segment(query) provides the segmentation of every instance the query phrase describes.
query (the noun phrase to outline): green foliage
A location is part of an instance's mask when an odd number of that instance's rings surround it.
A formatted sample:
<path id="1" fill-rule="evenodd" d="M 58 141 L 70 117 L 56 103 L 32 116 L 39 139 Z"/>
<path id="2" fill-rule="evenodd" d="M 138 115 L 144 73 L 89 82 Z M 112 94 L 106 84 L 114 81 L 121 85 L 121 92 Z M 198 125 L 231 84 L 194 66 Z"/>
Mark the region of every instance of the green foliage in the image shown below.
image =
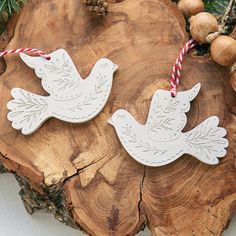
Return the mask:
<path id="1" fill-rule="evenodd" d="M 0 20 L 3 21 L 7 21 L 11 15 L 13 15 L 14 12 L 18 12 L 20 9 L 23 2 L 24 4 L 25 0 L 0 0 Z"/>
<path id="2" fill-rule="evenodd" d="M 205 4 L 205 10 L 215 15 L 216 15 L 220 22 L 228 7 L 229 5 L 230 7 L 230 1 L 232 5 L 232 1 L 228 0 L 203 0 Z M 227 16 L 225 24 L 226 28 L 225 27 L 226 33 L 232 32 L 231 31 L 235 25 L 236 21 L 236 6 L 235 1 L 233 7 L 227 15 Z"/>
<path id="3" fill-rule="evenodd" d="M 226 11 L 226 10 L 230 4 L 230 0 L 204 0 L 205 6 L 205 10 L 215 15 L 216 15 L 219 20 L 219 23 L 222 18 Z M 232 8 L 227 16 L 225 24 L 225 28 L 226 32 L 224 33 L 228 34 L 231 32 L 236 23 L 236 5 L 234 2 L 233 8 Z"/>
<path id="4" fill-rule="evenodd" d="M 229 0 L 204 0 L 205 6 L 205 10 L 208 12 L 213 13 L 213 14 L 222 16 L 224 13 L 229 3 Z"/>

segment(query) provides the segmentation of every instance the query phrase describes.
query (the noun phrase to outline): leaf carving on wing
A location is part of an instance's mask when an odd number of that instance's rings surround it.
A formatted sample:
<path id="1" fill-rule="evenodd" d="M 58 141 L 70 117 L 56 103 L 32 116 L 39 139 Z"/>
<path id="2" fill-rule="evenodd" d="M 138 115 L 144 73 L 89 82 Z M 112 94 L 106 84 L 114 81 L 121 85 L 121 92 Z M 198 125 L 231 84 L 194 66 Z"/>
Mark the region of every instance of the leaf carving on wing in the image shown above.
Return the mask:
<path id="1" fill-rule="evenodd" d="M 20 92 L 21 96 L 22 96 L 26 99 L 23 99 L 15 100 L 14 103 L 19 108 L 16 110 L 11 112 L 10 116 L 13 117 L 20 116 L 18 115 L 24 114 L 24 119 L 21 120 L 20 123 L 28 122 L 30 127 L 32 126 L 35 121 L 39 117 L 44 113 L 47 111 L 48 105 L 46 101 L 46 100 L 43 99 L 38 97 L 36 98 L 29 93 L 23 93 L 21 90 Z M 27 110 L 28 112 L 26 113 L 25 111 Z"/>
<path id="2" fill-rule="evenodd" d="M 68 89 L 76 89 L 80 87 L 81 87 L 80 80 L 75 78 L 77 77 L 76 76 L 75 72 L 66 57 L 65 52 L 63 55 L 63 63 L 62 65 L 58 65 L 54 62 L 50 62 L 50 63 L 45 65 L 45 69 L 46 67 L 50 73 L 56 73 L 58 76 L 58 78 L 54 80 L 58 85 L 59 89 L 58 90 L 60 91 Z"/>
<path id="3" fill-rule="evenodd" d="M 216 138 L 218 137 L 217 133 L 219 132 L 219 129 L 215 129 L 217 128 L 211 126 L 209 120 L 206 121 L 208 122 L 203 123 L 201 127 L 200 125 L 200 129 L 196 130 L 196 132 L 190 132 L 186 139 L 186 140 L 188 144 L 191 148 L 201 152 L 201 155 L 203 155 L 207 157 L 210 161 L 211 157 L 209 155 L 210 153 L 215 152 L 217 151 L 215 147 L 216 144 L 222 145 L 226 143 L 225 142 L 224 139 L 220 138 Z M 201 148 L 198 147 L 200 146 Z"/>
<path id="4" fill-rule="evenodd" d="M 178 104 L 179 106 L 180 101 L 176 100 L 177 101 L 170 99 L 166 107 L 160 104 L 155 103 L 154 107 L 151 112 L 152 113 L 150 117 L 149 129 L 147 130 L 156 132 L 158 130 L 172 130 L 171 127 L 172 123 L 174 120 L 174 118 L 171 118 L 166 114 L 176 111 Z"/>

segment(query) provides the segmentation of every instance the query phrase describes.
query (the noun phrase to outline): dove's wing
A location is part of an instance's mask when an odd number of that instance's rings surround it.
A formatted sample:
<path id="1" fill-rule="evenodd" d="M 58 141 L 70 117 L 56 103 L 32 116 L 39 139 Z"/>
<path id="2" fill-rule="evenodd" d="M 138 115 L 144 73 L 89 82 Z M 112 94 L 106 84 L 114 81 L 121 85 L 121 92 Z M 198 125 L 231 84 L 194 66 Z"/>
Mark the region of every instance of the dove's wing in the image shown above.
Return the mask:
<path id="1" fill-rule="evenodd" d="M 64 49 L 60 49 L 50 54 L 50 61 L 42 57 L 32 57 L 25 54 L 20 54 L 21 58 L 30 68 L 34 69 L 37 76 L 42 79 L 42 85 L 45 90 L 51 95 L 60 100 L 66 100 L 74 98 L 80 96 L 83 91 L 82 87 L 83 81 L 76 68 L 72 60 L 68 54 Z"/>
<path id="2" fill-rule="evenodd" d="M 200 88 L 200 82 L 191 89 L 183 92 L 179 92 L 175 98 L 172 98 L 169 91 L 161 90 L 157 90 L 152 99 L 149 113 L 148 118 L 146 124 L 147 129 L 152 132 L 162 134 L 164 135 L 169 133 L 170 136 L 172 131 L 173 132 L 183 131 L 182 130 L 186 124 L 187 119 L 185 113 L 189 112 L 190 106 L 190 102 L 196 97 L 199 92 Z"/>

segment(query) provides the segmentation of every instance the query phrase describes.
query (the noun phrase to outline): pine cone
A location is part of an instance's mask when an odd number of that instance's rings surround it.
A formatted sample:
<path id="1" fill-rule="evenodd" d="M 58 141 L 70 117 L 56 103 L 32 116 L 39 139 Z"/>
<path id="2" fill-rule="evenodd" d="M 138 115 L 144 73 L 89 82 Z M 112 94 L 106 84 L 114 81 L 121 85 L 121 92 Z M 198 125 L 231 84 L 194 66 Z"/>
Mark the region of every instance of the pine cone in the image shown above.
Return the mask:
<path id="1" fill-rule="evenodd" d="M 92 12 L 97 15 L 101 16 L 105 16 L 108 12 L 108 5 L 107 0 L 82 0 L 85 5 L 87 6 L 88 10 Z"/>

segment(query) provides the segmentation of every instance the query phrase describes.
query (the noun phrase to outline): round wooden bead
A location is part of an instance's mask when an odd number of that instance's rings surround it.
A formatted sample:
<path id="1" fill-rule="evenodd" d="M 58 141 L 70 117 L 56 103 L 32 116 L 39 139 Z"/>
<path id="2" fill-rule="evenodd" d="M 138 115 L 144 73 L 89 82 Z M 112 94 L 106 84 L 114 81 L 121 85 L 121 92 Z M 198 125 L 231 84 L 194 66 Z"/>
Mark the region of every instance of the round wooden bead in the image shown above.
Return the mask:
<path id="1" fill-rule="evenodd" d="M 204 11 L 204 2 L 203 4 L 202 0 L 194 0 L 196 1 L 190 0 L 180 0 L 178 4 L 178 7 L 183 14 L 186 18 L 190 18 L 192 16 Z"/>
<path id="2" fill-rule="evenodd" d="M 218 31 L 218 23 L 215 17 L 211 14 L 206 12 L 202 12 L 190 18 L 190 31 L 193 38 L 196 42 L 200 44 L 207 43 L 207 41 L 206 39 L 209 34 Z"/>
<path id="3" fill-rule="evenodd" d="M 214 40 L 211 45 L 211 54 L 214 61 L 219 64 L 223 66 L 229 66 L 234 65 L 232 64 L 236 62 L 236 40 L 228 36 L 220 36 Z"/>

